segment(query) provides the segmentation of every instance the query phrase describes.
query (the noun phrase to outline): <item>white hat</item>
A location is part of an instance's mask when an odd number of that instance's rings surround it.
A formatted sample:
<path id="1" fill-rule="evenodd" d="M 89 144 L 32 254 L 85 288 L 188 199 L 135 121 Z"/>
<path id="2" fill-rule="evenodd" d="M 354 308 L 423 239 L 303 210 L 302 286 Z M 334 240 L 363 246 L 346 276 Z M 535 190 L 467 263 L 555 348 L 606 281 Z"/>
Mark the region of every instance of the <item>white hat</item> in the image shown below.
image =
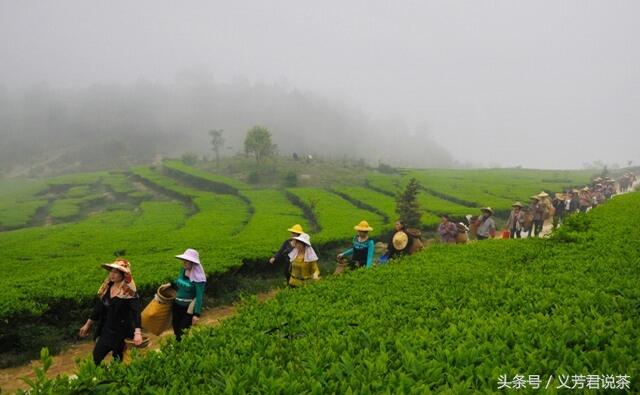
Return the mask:
<path id="1" fill-rule="evenodd" d="M 184 253 L 180 255 L 176 255 L 175 257 L 181 259 L 200 265 L 199 254 L 196 250 L 192 249 L 186 249 Z"/>
<path id="2" fill-rule="evenodd" d="M 308 234 L 304 233 L 303 233 L 298 236 L 293 238 L 295 240 L 297 240 L 308 246 L 311 246 L 310 237 Z"/>

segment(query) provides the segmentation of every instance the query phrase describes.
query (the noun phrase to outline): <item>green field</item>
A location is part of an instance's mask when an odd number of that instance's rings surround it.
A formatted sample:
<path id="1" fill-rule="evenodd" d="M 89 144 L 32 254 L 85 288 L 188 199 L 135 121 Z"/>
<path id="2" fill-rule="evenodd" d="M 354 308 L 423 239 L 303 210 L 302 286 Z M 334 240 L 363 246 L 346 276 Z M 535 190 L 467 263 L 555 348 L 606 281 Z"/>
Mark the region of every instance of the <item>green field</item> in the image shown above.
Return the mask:
<path id="1" fill-rule="evenodd" d="M 281 291 L 275 300 L 261 304 L 248 302 L 239 315 L 214 328 L 201 327 L 179 345 L 172 340 L 159 352 L 136 358 L 130 365 L 118 364 L 97 368 L 86 362 L 72 382 L 62 378 L 50 384 L 55 392 L 60 394 L 99 389 L 116 393 L 390 393 L 497 393 L 499 376 L 540 375 L 544 383 L 553 376 L 552 389 L 560 384 L 559 378 L 569 375 L 628 375 L 631 394 L 640 392 L 640 320 L 638 315 L 640 272 L 640 193 L 619 196 L 589 213 L 573 216 L 551 239 L 497 240 L 464 246 L 440 245 L 391 265 L 330 278 L 302 289 Z"/>
<path id="2" fill-rule="evenodd" d="M 4 291 L 0 303 L 0 339 L 14 349 L 28 347 L 19 326 L 13 324 L 68 310 L 66 306 L 89 306 L 97 285 L 104 274 L 98 265 L 122 254 L 131 261 L 138 286 L 145 294 L 175 275 L 176 262 L 173 256 L 190 247 L 200 251 L 205 268 L 210 275 L 226 273 L 247 263 L 266 261 L 288 235 L 285 229 L 298 222 L 310 232 L 315 247 L 321 252 L 324 246 L 348 245 L 355 232 L 352 227 L 365 218 L 375 229 L 373 236 L 378 239 L 390 231 L 396 218 L 394 195 L 411 176 L 419 177 L 424 187 L 419 196 L 425 229 L 433 230 L 439 221 L 438 215 L 446 212 L 458 216 L 475 213 L 481 205 L 497 205 L 496 196 L 483 193 L 470 187 L 493 179 L 492 190 L 501 195 L 502 208 L 509 206 L 513 197 L 530 195 L 541 189 L 579 184 L 589 178 L 582 172 L 557 172 L 518 170 L 430 170 L 407 172 L 399 176 L 370 173 L 364 174 L 360 182 L 349 177 L 349 183 L 323 180 L 317 185 L 284 189 L 280 186 L 256 188 L 226 175 L 216 174 L 175 161 L 165 161 L 161 167 L 133 167 L 127 171 L 74 174 L 39 180 L 13 179 L 0 181 L 0 225 L 0 250 L 4 253 L 0 267 L 13 275 L 1 277 L 0 286 Z M 471 192 L 464 194 L 459 191 L 467 186 Z M 473 200 L 468 206 L 463 203 L 466 199 Z"/>

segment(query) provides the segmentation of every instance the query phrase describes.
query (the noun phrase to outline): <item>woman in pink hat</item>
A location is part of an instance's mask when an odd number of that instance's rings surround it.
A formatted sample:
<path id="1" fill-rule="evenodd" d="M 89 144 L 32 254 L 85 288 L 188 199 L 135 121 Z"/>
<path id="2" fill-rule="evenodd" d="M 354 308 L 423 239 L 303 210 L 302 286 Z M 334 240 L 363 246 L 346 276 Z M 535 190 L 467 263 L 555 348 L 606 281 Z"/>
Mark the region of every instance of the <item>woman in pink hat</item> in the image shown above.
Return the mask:
<path id="1" fill-rule="evenodd" d="M 183 254 L 175 256 L 182 261 L 183 265 L 176 280 L 172 281 L 171 285 L 177 292 L 172 308 L 172 326 L 177 340 L 180 341 L 184 331 L 197 323 L 201 312 L 202 305 L 206 281 L 206 276 L 199 258 L 199 253 L 193 249 L 187 249 Z"/>
<path id="2" fill-rule="evenodd" d="M 129 262 L 123 259 L 119 259 L 112 263 L 106 263 L 101 266 L 110 272 L 98 292 L 98 297 L 92 315 L 78 332 L 81 337 L 88 336 L 94 322 L 98 322 L 95 336 L 97 340 L 93 352 L 93 358 L 96 365 L 100 363 L 108 353 L 112 353 L 114 359 L 121 360 L 125 349 L 125 339 L 133 337 L 135 346 L 142 344 L 140 302 L 132 276 Z"/>

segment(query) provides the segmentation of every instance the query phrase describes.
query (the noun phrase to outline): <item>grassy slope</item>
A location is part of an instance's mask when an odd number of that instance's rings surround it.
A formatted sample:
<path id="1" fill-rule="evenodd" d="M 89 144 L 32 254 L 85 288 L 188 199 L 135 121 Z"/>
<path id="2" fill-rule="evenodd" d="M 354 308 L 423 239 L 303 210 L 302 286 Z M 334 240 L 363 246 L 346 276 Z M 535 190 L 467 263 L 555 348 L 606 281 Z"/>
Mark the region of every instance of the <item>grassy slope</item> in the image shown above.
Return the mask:
<path id="1" fill-rule="evenodd" d="M 216 328 L 201 328 L 180 344 L 171 343 L 161 351 L 133 361 L 130 365 L 113 364 L 107 369 L 84 365 L 77 379 L 69 384 L 63 379 L 56 383 L 59 394 L 101 384 L 115 392 L 150 391 L 204 393 L 218 392 L 235 393 L 375 393 L 386 392 L 419 393 L 450 391 L 455 393 L 496 392 L 498 375 L 535 374 L 555 377 L 554 386 L 558 385 L 558 374 L 628 374 L 632 377 L 631 392 L 640 392 L 640 343 L 640 323 L 636 309 L 640 300 L 640 213 L 640 193 L 618 197 L 586 215 L 575 216 L 550 240 L 497 240 L 465 246 L 441 245 L 392 265 L 333 278 L 299 290 L 281 292 L 275 300 L 264 304 L 248 303 L 239 315 Z"/>

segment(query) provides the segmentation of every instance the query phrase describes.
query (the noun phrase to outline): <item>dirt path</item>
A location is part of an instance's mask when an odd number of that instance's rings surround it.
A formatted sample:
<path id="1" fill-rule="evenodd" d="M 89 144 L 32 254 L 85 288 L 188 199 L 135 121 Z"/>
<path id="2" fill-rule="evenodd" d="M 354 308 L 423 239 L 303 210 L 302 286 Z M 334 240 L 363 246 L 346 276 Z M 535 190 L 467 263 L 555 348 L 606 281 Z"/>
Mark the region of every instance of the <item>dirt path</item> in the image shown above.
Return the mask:
<path id="1" fill-rule="evenodd" d="M 92 354 L 93 347 L 93 341 L 78 341 L 53 358 L 53 363 L 46 375 L 51 378 L 61 374 L 72 374 L 76 368 L 76 360 L 84 358 Z M 28 387 L 20 378 L 25 376 L 33 379 L 36 375 L 32 372 L 34 367 L 40 366 L 40 360 L 35 360 L 26 365 L 4 369 L 0 370 L 0 385 L 1 393 L 13 393 L 19 389 L 27 389 Z M 198 326 L 217 326 L 225 319 L 237 314 L 238 304 L 232 305 L 222 306 L 204 310 L 199 321 Z M 173 335 L 172 329 L 164 332 L 159 336 L 149 334 L 150 344 L 143 352 L 150 350 L 157 349 L 160 345 L 161 338 Z M 279 291 L 274 290 L 264 293 L 257 294 L 258 301 L 261 302 L 274 298 Z M 125 354 L 125 363 L 128 357 Z"/>

